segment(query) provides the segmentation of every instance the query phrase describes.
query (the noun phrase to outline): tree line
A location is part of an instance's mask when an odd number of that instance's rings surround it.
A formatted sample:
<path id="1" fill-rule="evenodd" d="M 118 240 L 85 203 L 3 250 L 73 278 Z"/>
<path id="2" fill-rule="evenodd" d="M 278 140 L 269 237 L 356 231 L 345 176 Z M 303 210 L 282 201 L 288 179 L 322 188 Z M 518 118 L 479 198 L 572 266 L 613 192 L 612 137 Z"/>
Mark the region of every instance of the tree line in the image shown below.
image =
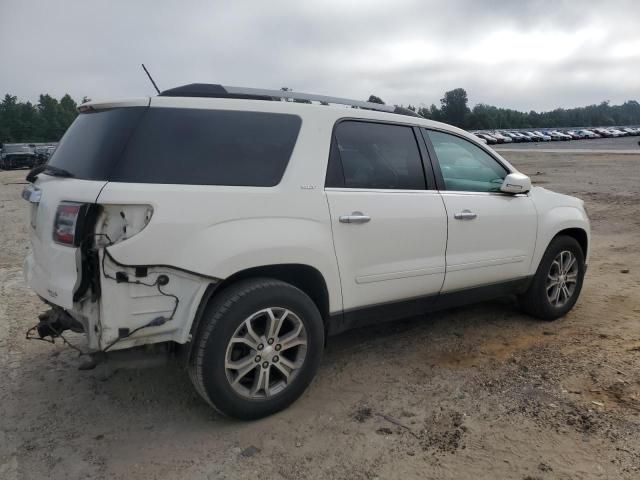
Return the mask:
<path id="1" fill-rule="evenodd" d="M 52 142 L 58 141 L 77 115 L 77 104 L 69 94 L 65 95 L 59 100 L 47 94 L 40 95 L 38 103 L 34 104 L 30 102 L 19 102 L 16 96 L 6 94 L 0 104 L 0 143 Z"/>
<path id="2" fill-rule="evenodd" d="M 561 108 L 545 112 L 524 112 L 482 104 L 477 104 L 471 109 L 468 105 L 468 99 L 466 91 L 462 88 L 457 88 L 445 93 L 440 102 L 440 107 L 433 104 L 429 107 L 423 107 L 417 108 L 411 104 L 405 107 L 426 118 L 454 125 L 469 130 L 563 127 L 587 127 L 633 125 L 640 125 L 640 104 L 634 100 L 629 100 L 620 105 L 611 105 L 608 101 L 604 101 L 599 104 L 567 109 Z M 372 94 L 368 101 L 376 103 L 385 103 L 378 97 Z"/>
<path id="3" fill-rule="evenodd" d="M 406 106 L 426 118 L 447 123 L 470 130 L 532 128 L 561 127 L 632 125 L 640 125 L 640 104 L 634 100 L 629 100 L 620 105 L 612 105 L 606 100 L 597 105 L 566 109 L 560 108 L 545 112 L 524 112 L 482 104 L 469 108 L 467 93 L 463 88 L 457 88 L 444 94 L 439 107 L 433 104 L 429 107 Z M 54 142 L 59 140 L 77 115 L 77 104 L 70 95 L 66 94 L 59 100 L 47 94 L 40 95 L 37 104 L 18 101 L 16 96 L 6 94 L 0 104 L 0 143 L 45 142 Z M 372 94 L 367 101 L 384 104 L 384 100 Z"/>

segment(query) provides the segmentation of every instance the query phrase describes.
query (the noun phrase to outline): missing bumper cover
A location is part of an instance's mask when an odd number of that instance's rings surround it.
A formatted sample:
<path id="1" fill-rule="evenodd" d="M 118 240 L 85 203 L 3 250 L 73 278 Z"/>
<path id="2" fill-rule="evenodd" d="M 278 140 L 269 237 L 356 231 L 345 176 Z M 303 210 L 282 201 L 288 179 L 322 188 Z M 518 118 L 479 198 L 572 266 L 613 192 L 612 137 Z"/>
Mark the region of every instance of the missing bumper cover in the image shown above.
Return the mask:
<path id="1" fill-rule="evenodd" d="M 66 330 L 70 330 L 77 333 L 83 333 L 84 329 L 81 323 L 75 319 L 64 310 L 58 307 L 55 307 L 39 315 L 39 322 L 35 328 L 40 338 L 44 338 L 49 337 L 53 338 L 58 337 Z"/>

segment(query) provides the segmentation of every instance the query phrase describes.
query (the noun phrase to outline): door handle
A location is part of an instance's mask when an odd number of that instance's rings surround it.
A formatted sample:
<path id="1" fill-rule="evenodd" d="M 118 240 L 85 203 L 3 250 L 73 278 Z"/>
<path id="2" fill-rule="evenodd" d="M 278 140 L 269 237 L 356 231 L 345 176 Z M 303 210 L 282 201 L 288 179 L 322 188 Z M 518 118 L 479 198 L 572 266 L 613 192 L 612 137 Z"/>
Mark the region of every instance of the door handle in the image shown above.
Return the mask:
<path id="1" fill-rule="evenodd" d="M 464 211 L 460 212 L 454 214 L 454 218 L 458 220 L 472 220 L 478 217 L 479 216 L 475 213 L 468 210 L 462 210 Z"/>
<path id="2" fill-rule="evenodd" d="M 357 224 L 366 223 L 370 221 L 371 217 L 363 214 L 362 212 L 356 211 L 349 215 L 344 215 L 339 217 L 339 221 L 342 223 L 348 223 Z"/>

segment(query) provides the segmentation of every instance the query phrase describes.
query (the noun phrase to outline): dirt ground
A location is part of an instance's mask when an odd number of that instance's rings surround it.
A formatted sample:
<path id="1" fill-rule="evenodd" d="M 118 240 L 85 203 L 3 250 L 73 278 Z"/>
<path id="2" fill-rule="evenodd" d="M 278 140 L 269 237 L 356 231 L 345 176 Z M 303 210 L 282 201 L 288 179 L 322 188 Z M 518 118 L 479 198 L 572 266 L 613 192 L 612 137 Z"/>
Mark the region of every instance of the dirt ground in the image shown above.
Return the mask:
<path id="1" fill-rule="evenodd" d="M 20 266 L 27 249 L 26 203 L 18 198 L 25 172 L 0 172 L 0 472 L 0 479 L 154 479 L 390 479 L 539 479 L 640 479 L 640 156 L 511 152 L 504 155 L 538 184 L 584 198 L 592 220 L 593 250 L 583 293 L 575 309 L 566 318 L 547 324 L 520 314 L 511 298 L 396 323 L 358 330 L 330 339 L 318 377 L 301 399 L 284 412 L 257 422 L 238 422 L 219 417 L 197 396 L 185 373 L 176 366 L 143 370 L 77 371 L 77 354 L 61 345 L 26 341 L 24 335 L 44 306 L 24 285 Z"/>

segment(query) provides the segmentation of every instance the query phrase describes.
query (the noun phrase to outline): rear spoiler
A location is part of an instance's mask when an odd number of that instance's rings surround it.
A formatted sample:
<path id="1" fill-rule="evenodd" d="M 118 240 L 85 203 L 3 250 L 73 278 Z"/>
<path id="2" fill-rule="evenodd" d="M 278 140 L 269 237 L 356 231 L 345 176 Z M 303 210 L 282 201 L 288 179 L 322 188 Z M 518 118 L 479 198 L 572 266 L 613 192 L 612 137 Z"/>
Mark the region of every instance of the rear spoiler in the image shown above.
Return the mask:
<path id="1" fill-rule="evenodd" d="M 150 97 L 142 97 L 138 98 L 134 98 L 114 101 L 91 101 L 81 104 L 78 108 L 78 113 L 88 113 L 94 111 L 124 107 L 134 107 L 138 106 L 147 107 L 150 105 L 151 99 Z"/>

